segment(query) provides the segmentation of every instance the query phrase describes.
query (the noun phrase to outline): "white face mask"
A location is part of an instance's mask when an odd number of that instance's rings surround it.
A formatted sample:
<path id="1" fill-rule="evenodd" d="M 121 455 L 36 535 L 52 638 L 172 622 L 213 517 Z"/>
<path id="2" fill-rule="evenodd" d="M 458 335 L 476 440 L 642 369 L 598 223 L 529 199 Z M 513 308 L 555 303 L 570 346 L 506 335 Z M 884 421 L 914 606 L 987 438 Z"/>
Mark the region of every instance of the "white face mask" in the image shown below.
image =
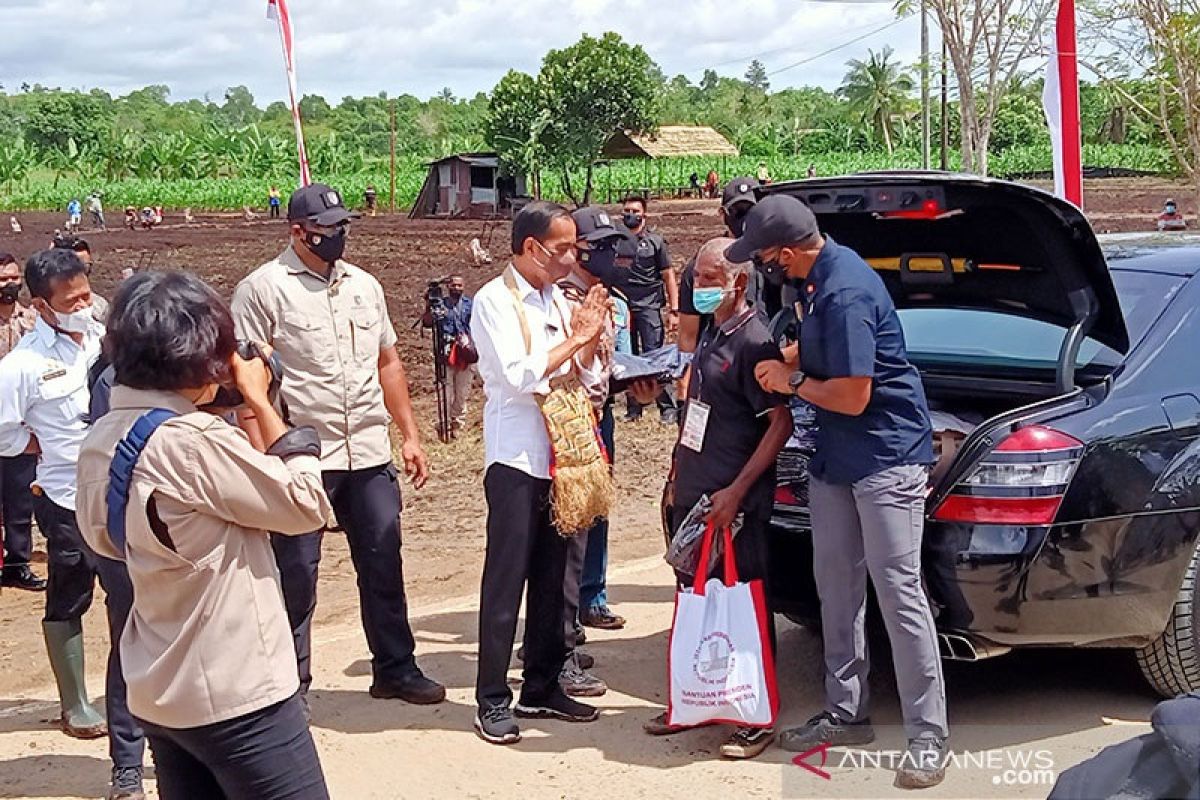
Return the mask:
<path id="1" fill-rule="evenodd" d="M 88 333 L 94 321 L 92 306 L 88 306 L 77 311 L 67 314 L 55 311 L 53 312 L 59 329 L 68 333 Z"/>

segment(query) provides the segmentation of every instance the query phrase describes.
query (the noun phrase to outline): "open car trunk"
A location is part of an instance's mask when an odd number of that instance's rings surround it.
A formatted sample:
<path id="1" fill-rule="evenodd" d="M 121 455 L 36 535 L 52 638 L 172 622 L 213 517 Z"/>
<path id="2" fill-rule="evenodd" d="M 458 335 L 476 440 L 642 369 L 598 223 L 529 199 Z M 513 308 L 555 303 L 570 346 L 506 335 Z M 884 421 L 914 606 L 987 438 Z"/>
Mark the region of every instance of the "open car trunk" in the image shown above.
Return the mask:
<path id="1" fill-rule="evenodd" d="M 898 309 L 973 309 L 1043 321 L 1062 331 L 1051 386 L 1029 386 L 1041 393 L 1065 394 L 1076 386 L 1075 363 L 1086 336 L 1122 354 L 1129 349 L 1129 338 L 1109 270 L 1091 227 L 1078 208 L 1038 189 L 1006 182 L 944 173 L 896 172 L 799 181 L 769 186 L 763 192 L 789 194 L 806 202 L 814 210 L 823 233 L 858 252 L 881 276 Z M 1013 387 L 1003 385 L 1006 371 L 997 371 L 994 393 L 1001 398 Z M 988 375 L 973 376 L 976 391 L 986 394 Z"/>

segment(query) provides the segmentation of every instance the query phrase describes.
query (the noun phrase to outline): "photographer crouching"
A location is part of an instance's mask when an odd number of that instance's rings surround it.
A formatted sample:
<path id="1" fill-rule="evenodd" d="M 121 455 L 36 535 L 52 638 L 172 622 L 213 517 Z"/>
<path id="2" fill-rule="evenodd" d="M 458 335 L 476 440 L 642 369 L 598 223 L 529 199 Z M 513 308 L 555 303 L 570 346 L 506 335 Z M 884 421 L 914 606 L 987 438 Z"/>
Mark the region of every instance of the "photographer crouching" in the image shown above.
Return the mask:
<path id="1" fill-rule="evenodd" d="M 110 411 L 94 425 L 83 444 L 78 465 L 78 521 L 84 539 L 98 554 L 125 562 L 134 590 L 132 610 L 120 644 L 129 708 L 143 725 L 155 760 L 160 798 L 319 799 L 329 796 L 299 695 L 295 652 L 268 529 L 295 536 L 324 526 L 333 512 L 321 481 L 318 437 L 312 428 L 288 429 L 268 397 L 272 376 L 259 356 L 248 360 L 237 354 L 232 315 L 217 295 L 199 279 L 185 273 L 148 273 L 136 275 L 123 285 L 112 306 L 105 345 L 116 373 Z M 259 453 L 241 430 L 223 420 L 212 405 L 220 389 L 223 402 L 244 403 L 257 417 L 269 450 Z"/>

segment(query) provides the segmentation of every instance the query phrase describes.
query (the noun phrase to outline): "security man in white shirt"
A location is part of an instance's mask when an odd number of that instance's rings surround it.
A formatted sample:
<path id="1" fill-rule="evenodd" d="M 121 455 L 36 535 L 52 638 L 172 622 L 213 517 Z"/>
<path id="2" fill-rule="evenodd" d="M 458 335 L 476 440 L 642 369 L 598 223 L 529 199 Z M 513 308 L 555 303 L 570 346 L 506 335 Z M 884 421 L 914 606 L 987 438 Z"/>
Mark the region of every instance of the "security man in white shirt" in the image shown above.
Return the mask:
<path id="1" fill-rule="evenodd" d="M 590 723 L 598 717 L 598 711 L 567 696 L 559 685 L 559 675 L 568 654 L 563 636 L 564 588 L 568 542 L 556 529 L 550 512 L 552 445 L 537 397 L 550 392 L 550 380 L 578 370 L 582 379 L 590 376 L 598 343 L 610 312 L 606 288 L 595 285 L 573 314 L 557 282 L 568 275 L 576 257 L 576 226 L 567 209 L 541 200 L 527 205 L 514 218 L 512 232 L 513 262 L 476 293 L 470 330 L 481 357 L 478 363 L 487 399 L 484 414 L 485 473 L 484 486 L 488 509 L 486 556 L 481 586 L 476 730 L 483 739 L 494 744 L 512 744 L 521 738 L 511 707 L 512 693 L 506 681 L 522 595 L 527 587 L 524 682 L 516 716 Z"/>
<path id="2" fill-rule="evenodd" d="M 88 370 L 99 355 L 104 328 L 93 316 L 93 304 L 86 266 L 70 249 L 52 248 L 33 255 L 26 265 L 25 280 L 38 316 L 34 328 L 0 364 L 0 457 L 38 452 L 34 512 L 39 528 L 47 540 L 49 565 L 44 630 L 48 653 L 60 695 L 62 729 L 75 738 L 99 738 L 108 732 L 104 717 L 90 704 L 85 681 L 82 618 L 91 605 L 97 571 L 107 591 L 111 591 L 99 560 L 83 541 L 75 518 L 76 470 L 80 446 L 88 431 L 86 415 L 89 405 Z M 137 779 L 136 793 L 109 795 L 127 798 L 140 797 L 142 735 L 124 703 L 124 685 L 118 669 L 109 676 L 106 706 L 113 733 L 113 754 Z"/>

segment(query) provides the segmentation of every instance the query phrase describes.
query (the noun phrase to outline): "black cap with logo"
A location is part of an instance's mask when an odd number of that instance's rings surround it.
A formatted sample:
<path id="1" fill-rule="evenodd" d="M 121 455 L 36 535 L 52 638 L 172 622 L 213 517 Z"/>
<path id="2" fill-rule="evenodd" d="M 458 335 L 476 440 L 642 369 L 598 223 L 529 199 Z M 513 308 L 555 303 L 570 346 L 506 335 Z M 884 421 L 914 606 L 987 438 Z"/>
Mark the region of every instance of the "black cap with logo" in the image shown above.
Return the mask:
<path id="1" fill-rule="evenodd" d="M 740 203 L 756 204 L 757 200 L 756 191 L 762 184 L 754 177 L 745 176 L 731 179 L 724 188 L 722 198 L 722 207 L 728 209 Z"/>
<path id="2" fill-rule="evenodd" d="M 614 222 L 606 211 L 597 207 L 589 206 L 575 210 L 571 215 L 576 225 L 577 231 L 577 239 L 585 240 L 590 243 L 595 243 L 608 240 L 633 240 L 633 236 L 628 230 Z"/>
<path id="3" fill-rule="evenodd" d="M 299 188 L 289 198 L 287 218 L 292 222 L 308 221 L 322 226 L 338 225 L 361 216 L 347 210 L 339 193 L 327 185 L 318 183 Z"/>
<path id="4" fill-rule="evenodd" d="M 805 241 L 819 232 L 817 221 L 811 209 L 799 199 L 787 195 L 775 194 L 761 199 L 745 218 L 743 234 L 725 252 L 726 259 L 731 263 L 741 263 L 750 261 L 754 255 L 765 248 L 789 245 Z"/>

